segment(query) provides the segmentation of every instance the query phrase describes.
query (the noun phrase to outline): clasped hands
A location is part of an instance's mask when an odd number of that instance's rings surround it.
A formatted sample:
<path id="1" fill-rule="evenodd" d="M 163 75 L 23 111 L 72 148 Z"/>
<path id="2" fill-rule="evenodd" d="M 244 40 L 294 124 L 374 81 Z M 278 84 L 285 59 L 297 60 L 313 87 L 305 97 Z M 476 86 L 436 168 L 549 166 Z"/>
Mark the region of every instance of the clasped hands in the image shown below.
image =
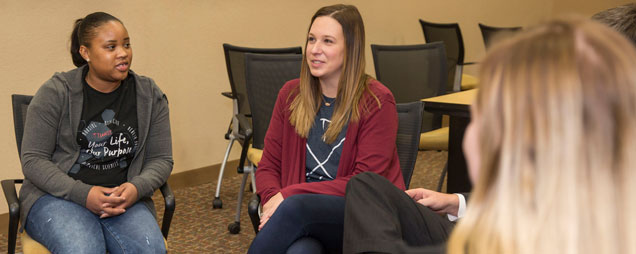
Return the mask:
<path id="1" fill-rule="evenodd" d="M 459 206 L 459 197 L 455 194 L 450 194 L 442 193 L 421 188 L 406 190 L 406 194 L 410 196 L 413 200 L 429 208 L 433 211 L 437 213 L 442 215 L 449 214 L 457 217 Z"/>
<path id="2" fill-rule="evenodd" d="M 119 215 L 125 212 L 127 208 L 131 206 L 136 201 L 138 193 L 136 188 L 132 183 L 127 182 L 113 188 L 109 188 L 98 186 L 93 186 L 89 191 L 86 202 L 86 207 L 92 212 L 100 216 L 100 218 L 105 218 Z"/>

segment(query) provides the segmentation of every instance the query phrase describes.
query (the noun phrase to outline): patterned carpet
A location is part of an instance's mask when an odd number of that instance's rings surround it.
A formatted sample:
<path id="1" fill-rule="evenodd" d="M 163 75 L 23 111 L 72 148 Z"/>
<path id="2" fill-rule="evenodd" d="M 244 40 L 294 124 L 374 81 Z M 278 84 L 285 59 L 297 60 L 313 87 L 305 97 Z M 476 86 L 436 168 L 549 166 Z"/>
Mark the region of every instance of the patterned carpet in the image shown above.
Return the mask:
<path id="1" fill-rule="evenodd" d="M 224 180 L 221 195 L 224 205 L 222 209 L 212 209 L 212 202 L 216 180 L 212 183 L 174 190 L 177 205 L 170 229 L 168 244 L 170 253 L 245 253 L 254 235 L 246 210 L 247 199 L 243 201 L 241 220 L 241 233 L 234 235 L 229 233 L 227 229 L 228 224 L 233 222 L 236 209 L 237 197 L 236 193 L 240 184 L 241 176 L 231 176 Z M 446 161 L 447 156 L 446 152 L 427 151 L 419 153 L 410 188 L 419 187 L 435 189 L 437 185 L 440 173 Z M 163 201 L 160 194 L 156 194 L 153 198 L 160 217 L 163 212 Z M 6 234 L 0 234 L 0 252 L 7 252 L 7 239 Z M 18 243 L 18 253 L 21 249 Z M 252 194 L 246 193 L 247 198 Z"/>

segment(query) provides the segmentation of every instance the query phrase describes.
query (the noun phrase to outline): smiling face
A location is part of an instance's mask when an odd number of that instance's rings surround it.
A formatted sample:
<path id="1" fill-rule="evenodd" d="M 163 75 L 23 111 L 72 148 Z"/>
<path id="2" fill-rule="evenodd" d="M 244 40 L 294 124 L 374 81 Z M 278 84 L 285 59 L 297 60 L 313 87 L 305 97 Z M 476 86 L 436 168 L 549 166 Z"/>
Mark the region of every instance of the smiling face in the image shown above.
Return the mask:
<path id="1" fill-rule="evenodd" d="M 88 61 L 89 68 L 89 73 L 87 77 L 87 81 L 103 83 L 118 83 L 126 78 L 132 61 L 132 49 L 130 45 L 130 39 L 126 29 L 120 22 L 114 21 L 109 21 L 94 29 L 95 36 L 90 42 L 90 48 L 83 45 L 80 48 L 80 53 L 84 59 Z"/>
<path id="2" fill-rule="evenodd" d="M 345 53 L 345 40 L 342 27 L 334 18 L 327 16 L 322 16 L 316 18 L 312 24 L 308 36 L 306 49 L 307 61 L 311 74 L 319 79 L 322 84 L 326 84 L 337 85 L 338 83 L 343 65 Z"/>

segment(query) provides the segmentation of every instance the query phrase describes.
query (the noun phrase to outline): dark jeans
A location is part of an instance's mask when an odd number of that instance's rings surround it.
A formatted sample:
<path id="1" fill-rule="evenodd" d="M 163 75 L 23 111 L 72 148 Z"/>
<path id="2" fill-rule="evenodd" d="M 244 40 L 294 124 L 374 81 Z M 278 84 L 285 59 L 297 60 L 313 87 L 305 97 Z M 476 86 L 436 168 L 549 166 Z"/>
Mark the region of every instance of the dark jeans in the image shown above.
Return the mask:
<path id="1" fill-rule="evenodd" d="M 315 242 L 307 238 L 312 238 L 318 241 L 327 252 L 332 253 L 342 253 L 342 238 L 344 215 L 344 198 L 336 196 L 316 194 L 302 194 L 292 196 L 285 199 L 280 205 L 261 231 L 257 234 L 250 247 L 248 253 L 286 253 L 287 251 L 299 253 L 308 253 L 311 251 L 317 251 Z"/>
<path id="2" fill-rule="evenodd" d="M 435 213 L 430 209 L 414 201 L 403 191 L 396 187 L 384 177 L 373 173 L 365 172 L 355 176 L 347 183 L 343 251 L 347 253 L 439 253 L 445 251 L 439 246 L 445 243 L 454 225 L 446 218 Z"/>

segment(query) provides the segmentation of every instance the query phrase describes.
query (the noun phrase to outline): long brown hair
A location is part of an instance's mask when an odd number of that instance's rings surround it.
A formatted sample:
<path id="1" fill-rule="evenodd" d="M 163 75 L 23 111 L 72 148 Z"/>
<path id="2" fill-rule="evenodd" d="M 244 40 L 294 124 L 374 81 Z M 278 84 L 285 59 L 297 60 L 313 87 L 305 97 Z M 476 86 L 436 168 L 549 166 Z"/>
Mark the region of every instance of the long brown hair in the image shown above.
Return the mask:
<path id="1" fill-rule="evenodd" d="M 481 63 L 480 77 L 481 85 L 473 108 L 477 116 L 479 150 L 481 161 L 477 181 L 467 209 L 466 217 L 462 219 L 452 233 L 448 248 L 451 253 L 636 253 L 636 244 L 633 240 L 636 236 L 636 172 L 634 168 L 636 164 L 636 51 L 631 43 L 616 32 L 593 21 L 577 18 L 569 18 L 554 21 L 527 30 L 495 46 Z"/>
<path id="2" fill-rule="evenodd" d="M 359 105 L 362 95 L 368 90 L 368 81 L 369 77 L 365 72 L 365 37 L 364 26 L 361 15 L 355 6 L 339 4 L 320 8 L 312 17 L 308 32 L 316 17 L 327 16 L 334 18 L 342 26 L 345 42 L 345 57 L 338 85 L 337 96 L 331 122 L 323 137 L 326 143 L 332 143 L 337 137 L 349 120 L 356 122 L 360 119 Z M 295 128 L 297 133 L 302 137 L 306 138 L 313 124 L 317 112 L 323 99 L 320 85 L 317 77 L 312 76 L 307 61 L 307 41 L 301 68 L 299 89 L 296 96 L 290 105 L 290 122 Z M 379 105 L 379 101 L 375 95 L 371 93 Z"/>

